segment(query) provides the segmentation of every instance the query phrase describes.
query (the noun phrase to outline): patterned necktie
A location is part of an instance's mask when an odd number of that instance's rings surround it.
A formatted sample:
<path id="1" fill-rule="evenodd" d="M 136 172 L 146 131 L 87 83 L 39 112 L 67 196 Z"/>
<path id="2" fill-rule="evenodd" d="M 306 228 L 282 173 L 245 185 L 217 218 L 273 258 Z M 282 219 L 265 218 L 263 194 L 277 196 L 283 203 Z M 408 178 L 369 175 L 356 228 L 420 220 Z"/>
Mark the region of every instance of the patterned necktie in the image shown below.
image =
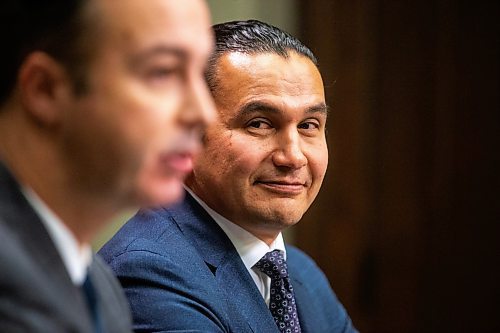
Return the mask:
<path id="1" fill-rule="evenodd" d="M 287 265 L 282 253 L 278 250 L 266 253 L 255 266 L 256 267 L 271 278 L 270 295 L 270 301 L 269 308 L 281 333 L 300 333 L 301 331 L 295 300 L 293 289 L 288 274 Z"/>

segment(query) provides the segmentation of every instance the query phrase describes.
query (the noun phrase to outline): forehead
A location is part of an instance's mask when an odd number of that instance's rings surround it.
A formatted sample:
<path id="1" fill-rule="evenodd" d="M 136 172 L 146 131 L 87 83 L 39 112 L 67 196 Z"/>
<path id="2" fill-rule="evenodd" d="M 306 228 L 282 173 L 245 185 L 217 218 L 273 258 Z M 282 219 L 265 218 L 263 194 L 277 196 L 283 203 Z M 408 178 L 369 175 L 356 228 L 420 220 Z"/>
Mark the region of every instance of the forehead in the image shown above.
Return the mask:
<path id="1" fill-rule="evenodd" d="M 276 54 L 268 53 L 250 55 L 237 52 L 231 52 L 222 56 L 219 61 L 217 74 L 218 84 L 216 95 L 216 102 L 220 105 L 232 108 L 256 101 L 264 101 L 275 104 L 286 104 L 291 107 L 306 107 L 325 102 L 323 83 L 321 76 L 317 68 L 310 59 L 291 51 L 288 59 Z"/>
<path id="2" fill-rule="evenodd" d="M 149 0 L 145 1 L 129 0 L 95 0 L 97 11 L 101 18 L 100 23 L 102 27 L 102 35 L 104 46 L 109 45 L 130 49 L 151 47 L 161 44 L 182 49 L 188 53 L 199 54 L 208 54 L 211 50 L 213 41 L 211 37 L 209 13 L 205 3 L 200 0 Z"/>

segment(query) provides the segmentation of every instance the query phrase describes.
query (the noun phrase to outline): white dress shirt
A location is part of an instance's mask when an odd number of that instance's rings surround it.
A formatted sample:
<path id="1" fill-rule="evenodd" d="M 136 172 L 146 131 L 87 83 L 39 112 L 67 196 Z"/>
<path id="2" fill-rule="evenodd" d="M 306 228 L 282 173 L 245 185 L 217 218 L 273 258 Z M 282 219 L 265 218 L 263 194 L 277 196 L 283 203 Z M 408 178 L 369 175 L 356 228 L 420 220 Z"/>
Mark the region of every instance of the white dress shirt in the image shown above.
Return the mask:
<path id="1" fill-rule="evenodd" d="M 247 231 L 219 214 L 212 209 L 188 188 L 184 187 L 193 197 L 208 213 L 216 222 L 226 234 L 235 247 L 245 266 L 250 274 L 263 297 L 267 305 L 269 305 L 270 295 L 270 278 L 258 269 L 253 267 L 266 253 L 276 249 L 282 251 L 286 260 L 286 251 L 282 234 L 280 233 L 270 246 Z"/>
<path id="2" fill-rule="evenodd" d="M 22 191 L 27 200 L 40 218 L 53 242 L 73 283 L 77 286 L 81 286 L 86 278 L 88 268 L 92 260 L 92 251 L 89 244 L 84 244 L 80 245 L 74 235 L 52 210 L 44 203 L 32 189 L 24 187 Z"/>

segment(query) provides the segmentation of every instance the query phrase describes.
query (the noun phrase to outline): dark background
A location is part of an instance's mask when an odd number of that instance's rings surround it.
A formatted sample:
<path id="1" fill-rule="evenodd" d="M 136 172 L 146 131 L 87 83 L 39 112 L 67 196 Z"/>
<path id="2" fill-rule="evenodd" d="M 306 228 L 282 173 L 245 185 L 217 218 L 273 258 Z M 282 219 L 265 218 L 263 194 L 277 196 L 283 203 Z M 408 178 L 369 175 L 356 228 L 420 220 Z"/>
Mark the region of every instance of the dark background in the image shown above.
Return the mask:
<path id="1" fill-rule="evenodd" d="M 300 37 L 318 56 L 331 110 L 328 126 L 330 166 L 322 191 L 302 222 L 295 229 L 295 242 L 313 257 L 324 270 L 358 328 L 364 332 L 500 332 L 499 207 L 500 172 L 499 37 L 499 1 L 455 1 L 309 0 L 300 2 Z"/>

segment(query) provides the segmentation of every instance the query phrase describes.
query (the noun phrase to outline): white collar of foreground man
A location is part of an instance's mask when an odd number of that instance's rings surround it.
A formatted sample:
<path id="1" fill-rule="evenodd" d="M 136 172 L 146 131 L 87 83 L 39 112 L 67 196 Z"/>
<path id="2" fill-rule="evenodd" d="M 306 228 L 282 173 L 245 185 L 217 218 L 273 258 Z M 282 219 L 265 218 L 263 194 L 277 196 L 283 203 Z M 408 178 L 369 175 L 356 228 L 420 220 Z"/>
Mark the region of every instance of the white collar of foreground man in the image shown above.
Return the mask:
<path id="1" fill-rule="evenodd" d="M 60 256 L 73 283 L 78 286 L 82 285 L 86 277 L 87 271 L 92 259 L 92 251 L 89 244 L 84 244 L 80 245 L 74 235 L 60 219 L 40 198 L 31 188 L 23 187 L 22 192 L 31 206 L 35 211 L 44 225 L 54 244 Z"/>

